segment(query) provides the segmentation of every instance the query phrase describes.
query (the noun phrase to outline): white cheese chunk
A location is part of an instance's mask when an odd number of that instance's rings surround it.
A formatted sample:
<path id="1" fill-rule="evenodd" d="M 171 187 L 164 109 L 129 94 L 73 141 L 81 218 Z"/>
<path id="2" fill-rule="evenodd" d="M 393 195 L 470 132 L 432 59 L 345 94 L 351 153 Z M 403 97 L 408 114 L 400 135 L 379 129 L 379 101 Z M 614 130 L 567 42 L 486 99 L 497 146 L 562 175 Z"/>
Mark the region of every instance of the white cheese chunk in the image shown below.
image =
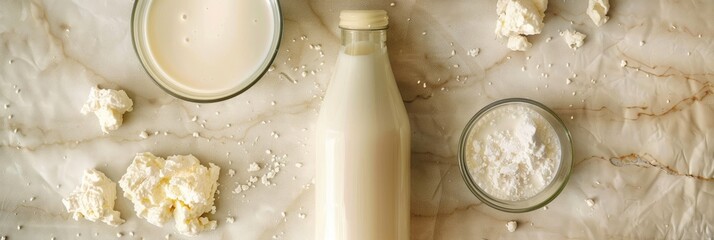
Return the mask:
<path id="1" fill-rule="evenodd" d="M 104 133 L 108 133 L 110 131 L 118 129 L 123 124 L 123 113 L 132 111 L 133 102 L 123 90 L 103 89 L 92 87 L 87 100 L 81 109 L 81 113 L 86 115 L 91 112 L 95 114 L 99 121 L 101 129 Z"/>
<path id="2" fill-rule="evenodd" d="M 195 235 L 202 231 L 216 229 L 216 220 L 210 220 L 206 217 L 201 217 L 203 214 L 214 210 L 214 195 L 217 189 L 220 168 L 212 163 L 207 167 L 201 165 L 198 159 L 191 155 L 182 156 L 178 154 L 164 159 L 147 152 L 137 154 L 119 183 L 124 192 L 124 196 L 130 199 L 134 205 L 134 209 L 138 216 L 157 226 L 161 226 L 173 216 L 178 232 L 185 235 Z"/>
<path id="3" fill-rule="evenodd" d="M 506 227 L 509 232 L 515 232 L 515 231 L 517 228 L 517 222 L 513 220 L 506 222 Z"/>
<path id="4" fill-rule="evenodd" d="M 589 0 L 588 7 L 586 12 L 596 26 L 600 26 L 608 21 L 609 17 L 606 16 L 609 10 L 609 0 Z"/>
<path id="5" fill-rule="evenodd" d="M 73 219 L 78 220 L 82 217 L 92 222 L 101 221 L 112 226 L 117 226 L 125 222 L 120 217 L 120 212 L 114 210 L 116 195 L 116 184 L 105 176 L 105 174 L 97 170 L 91 169 L 84 172 L 81 185 L 72 192 L 68 197 L 63 199 L 62 201 L 68 212 L 72 213 Z"/>
<path id="6" fill-rule="evenodd" d="M 507 45 L 508 48 L 514 51 L 525 51 L 529 49 L 532 45 L 527 39 L 525 36 L 518 35 L 514 35 L 514 36 L 509 37 Z"/>
<path id="7" fill-rule="evenodd" d="M 576 50 L 583 45 L 586 35 L 576 31 L 566 30 L 560 34 L 563 38 L 566 43 L 571 49 Z"/>
<path id="8" fill-rule="evenodd" d="M 508 47 L 515 51 L 524 51 L 530 45 L 524 35 L 533 35 L 542 33 L 544 13 L 547 7 L 547 0 L 498 0 L 496 11 L 498 15 L 495 32 L 496 36 L 500 38 L 508 38 Z"/>

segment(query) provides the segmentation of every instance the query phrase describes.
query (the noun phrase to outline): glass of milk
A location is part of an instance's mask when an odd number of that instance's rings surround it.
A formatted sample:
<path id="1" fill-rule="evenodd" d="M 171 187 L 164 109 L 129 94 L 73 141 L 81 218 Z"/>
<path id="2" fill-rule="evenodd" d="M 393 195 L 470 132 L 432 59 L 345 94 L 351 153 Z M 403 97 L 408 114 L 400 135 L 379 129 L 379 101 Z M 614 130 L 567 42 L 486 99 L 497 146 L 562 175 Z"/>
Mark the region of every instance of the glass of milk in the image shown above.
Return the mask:
<path id="1" fill-rule="evenodd" d="M 132 17 L 132 35 L 135 50 L 145 70 L 160 87 L 170 94 L 178 98 L 194 102 L 212 102 L 225 100 L 246 91 L 266 72 L 276 55 L 282 32 L 282 20 L 278 0 L 136 0 Z"/>

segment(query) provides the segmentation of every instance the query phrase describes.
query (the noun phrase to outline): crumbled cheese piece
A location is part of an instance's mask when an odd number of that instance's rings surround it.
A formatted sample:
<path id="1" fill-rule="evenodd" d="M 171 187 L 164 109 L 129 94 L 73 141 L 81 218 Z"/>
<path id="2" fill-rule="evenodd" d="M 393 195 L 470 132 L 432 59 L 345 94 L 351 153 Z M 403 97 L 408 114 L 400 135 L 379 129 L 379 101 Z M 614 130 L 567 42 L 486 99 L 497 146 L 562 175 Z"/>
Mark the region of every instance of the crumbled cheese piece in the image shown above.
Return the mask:
<path id="1" fill-rule="evenodd" d="M 584 40 L 586 37 L 586 35 L 579 32 L 575 31 L 566 30 L 560 34 L 563 38 L 566 43 L 571 49 L 576 50 L 583 45 Z"/>
<path id="2" fill-rule="evenodd" d="M 303 166 L 303 163 L 297 162 L 299 163 L 295 163 L 295 167 L 300 168 Z"/>
<path id="3" fill-rule="evenodd" d="M 248 172 L 252 172 L 259 171 L 261 168 L 258 163 L 254 162 L 250 164 L 247 170 Z"/>
<path id="4" fill-rule="evenodd" d="M 140 131 L 139 137 L 143 139 L 147 139 L 148 137 L 148 133 L 146 131 L 142 131 L 141 133 Z"/>
<path id="5" fill-rule="evenodd" d="M 527 39 L 525 36 L 517 35 L 508 38 L 507 47 L 512 50 L 515 51 L 525 51 L 529 49 L 532 45 Z"/>
<path id="6" fill-rule="evenodd" d="M 117 238 L 121 238 L 123 235 L 121 232 L 117 232 L 116 234 Z"/>
<path id="7" fill-rule="evenodd" d="M 99 121 L 101 129 L 104 133 L 108 133 L 110 131 L 118 129 L 123 124 L 123 113 L 132 111 L 133 102 L 123 90 L 103 89 L 99 89 L 95 87 L 92 87 L 87 100 L 81 109 L 81 113 L 86 115 L 91 112 L 95 114 Z"/>
<path id="8" fill-rule="evenodd" d="M 517 222 L 513 220 L 506 222 L 506 227 L 509 232 L 515 232 L 515 231 L 517 228 Z"/>
<path id="9" fill-rule="evenodd" d="M 500 38 L 508 38 L 508 46 L 511 50 L 518 51 L 525 51 L 523 49 L 527 49 L 530 44 L 525 38 L 525 35 L 531 35 L 540 34 L 543 27 L 543 23 L 544 13 L 547 7 L 547 0 L 498 0 L 496 10 L 498 17 L 495 32 L 496 36 Z M 521 38 L 512 38 L 520 35 Z"/>
<path id="10" fill-rule="evenodd" d="M 472 57 L 476 57 L 480 53 L 480 49 L 479 48 L 476 48 L 468 50 L 467 55 Z"/>
<path id="11" fill-rule="evenodd" d="M 233 223 L 235 222 L 235 218 L 233 217 L 227 217 L 226 220 L 227 223 Z"/>
<path id="12" fill-rule="evenodd" d="M 214 195 L 217 189 L 220 168 L 212 163 L 207 167 L 201 165 L 198 159 L 191 155 L 177 155 L 166 158 L 157 157 L 150 153 L 146 152 L 137 154 L 119 183 L 124 192 L 124 196 L 131 200 L 134 205 L 134 209 L 138 216 L 157 226 L 161 226 L 172 217 L 175 219 L 177 231 L 185 235 L 195 235 L 202 231 L 216 229 L 216 220 L 210 220 L 206 217 L 201 217 L 204 213 L 214 211 Z"/>
<path id="13" fill-rule="evenodd" d="M 298 216 L 300 219 L 305 219 L 306 218 L 306 214 L 304 213 L 299 213 Z"/>
<path id="14" fill-rule="evenodd" d="M 585 200 L 586 204 L 590 207 L 592 207 L 596 204 L 595 203 L 593 199 L 587 199 Z"/>
<path id="15" fill-rule="evenodd" d="M 236 173 L 235 170 L 231 169 L 228 170 L 228 175 L 229 177 L 233 177 L 235 174 Z"/>
<path id="16" fill-rule="evenodd" d="M 624 67 L 627 66 L 628 62 L 625 60 L 621 60 L 620 65 L 620 67 Z"/>
<path id="17" fill-rule="evenodd" d="M 589 0 L 587 11 L 587 15 L 590 17 L 594 24 L 600 26 L 608 21 L 609 17 L 606 16 L 609 9 L 609 0 Z"/>
<path id="18" fill-rule="evenodd" d="M 572 83 L 572 80 L 569 78 L 566 79 L 566 84 L 568 84 L 568 85 Z"/>
<path id="19" fill-rule="evenodd" d="M 62 201 L 68 212 L 72 214 L 74 219 L 77 220 L 81 217 L 93 222 L 99 220 L 107 224 L 114 226 L 118 226 L 124 222 L 120 217 L 120 212 L 114 210 L 116 195 L 116 183 L 112 182 L 104 173 L 94 169 L 88 169 L 83 175 L 81 185 L 72 192 L 68 197 L 63 199 Z"/>

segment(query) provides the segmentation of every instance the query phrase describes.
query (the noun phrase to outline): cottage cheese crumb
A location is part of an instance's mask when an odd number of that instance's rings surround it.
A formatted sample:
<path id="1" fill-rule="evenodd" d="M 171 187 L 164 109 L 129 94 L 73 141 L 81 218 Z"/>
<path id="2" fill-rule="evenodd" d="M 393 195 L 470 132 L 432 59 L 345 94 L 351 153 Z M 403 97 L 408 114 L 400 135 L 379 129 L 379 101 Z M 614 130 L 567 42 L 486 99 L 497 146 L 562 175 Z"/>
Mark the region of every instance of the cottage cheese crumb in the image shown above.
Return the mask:
<path id="1" fill-rule="evenodd" d="M 592 199 L 586 199 L 585 201 L 588 206 L 592 208 L 595 204 L 594 200 Z"/>
<path id="2" fill-rule="evenodd" d="M 74 190 L 68 197 L 63 199 L 62 201 L 68 212 L 72 213 L 73 219 L 78 220 L 84 218 L 92 222 L 101 221 L 112 226 L 117 226 L 125 222 L 120 217 L 120 212 L 114 210 L 116 195 L 116 183 L 112 182 L 104 173 L 94 169 L 88 169 L 83 175 L 81 185 Z"/>
<path id="3" fill-rule="evenodd" d="M 525 51 L 529 49 L 532 45 L 527 39 L 525 36 L 517 35 L 508 38 L 507 47 L 512 50 L 515 51 Z"/>
<path id="4" fill-rule="evenodd" d="M 500 38 L 508 38 L 508 48 L 515 51 L 523 51 L 531 45 L 524 36 L 531 35 L 540 34 L 543 27 L 543 23 L 544 13 L 547 7 L 547 0 L 498 0 L 496 11 L 498 15 L 495 32 L 496 36 Z"/>
<path id="5" fill-rule="evenodd" d="M 583 45 L 586 35 L 576 31 L 566 30 L 560 34 L 563 38 L 566 43 L 571 49 L 576 50 Z"/>
<path id="6" fill-rule="evenodd" d="M 260 170 L 261 168 L 258 163 L 254 162 L 250 164 L 247 170 L 249 172 L 255 172 Z"/>
<path id="7" fill-rule="evenodd" d="M 506 222 L 506 227 L 509 232 L 515 232 L 515 231 L 517 228 L 517 222 L 513 220 Z"/>
<path id="8" fill-rule="evenodd" d="M 587 11 L 587 15 L 590 17 L 594 24 L 598 26 L 602 25 L 608 21 L 609 17 L 606 15 L 609 9 L 609 0 L 589 0 Z"/>
<path id="9" fill-rule="evenodd" d="M 147 139 L 148 137 L 148 133 L 146 131 L 142 131 L 141 133 L 140 131 L 139 137 L 143 139 Z"/>
<path id="10" fill-rule="evenodd" d="M 138 216 L 157 226 L 161 226 L 173 216 L 178 232 L 185 235 L 195 235 L 202 231 L 216 229 L 216 220 L 210 220 L 206 217 L 200 217 L 205 213 L 215 211 L 214 202 L 214 195 L 217 189 L 220 168 L 210 162 L 208 167 L 201 165 L 198 159 L 191 155 L 182 156 L 177 155 L 166 158 L 157 157 L 150 153 L 138 153 L 124 175 L 119 182 L 124 194 L 134 205 L 134 209 Z"/>
<path id="11" fill-rule="evenodd" d="M 95 114 L 99 121 L 101 129 L 104 133 L 108 133 L 110 131 L 118 129 L 123 124 L 123 113 L 132 111 L 133 102 L 123 90 L 103 89 L 92 87 L 87 100 L 81 109 L 81 113 L 86 115 L 91 112 Z"/>
<path id="12" fill-rule="evenodd" d="M 625 60 L 621 60 L 620 64 L 620 68 L 621 67 L 623 68 L 627 66 L 628 62 Z"/>
<path id="13" fill-rule="evenodd" d="M 227 217 L 226 220 L 227 223 L 233 223 L 235 222 L 235 218 L 233 217 Z"/>
<path id="14" fill-rule="evenodd" d="M 479 48 L 476 48 L 468 50 L 467 55 L 472 57 L 476 57 L 480 53 L 480 49 Z"/>

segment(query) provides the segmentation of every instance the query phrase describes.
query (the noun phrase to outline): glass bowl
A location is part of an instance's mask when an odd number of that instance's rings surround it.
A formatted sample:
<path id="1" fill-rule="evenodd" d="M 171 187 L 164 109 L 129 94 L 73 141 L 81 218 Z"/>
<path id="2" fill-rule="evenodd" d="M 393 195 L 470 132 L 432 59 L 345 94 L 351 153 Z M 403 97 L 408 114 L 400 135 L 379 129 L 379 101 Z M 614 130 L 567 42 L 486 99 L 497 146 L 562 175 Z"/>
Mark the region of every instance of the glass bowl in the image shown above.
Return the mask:
<path id="1" fill-rule="evenodd" d="M 465 126 L 460 139 L 458 154 L 459 166 L 464 180 L 467 186 L 475 196 L 487 205 L 501 211 L 514 213 L 527 212 L 543 207 L 557 197 L 564 188 L 570 176 L 572 165 L 572 157 L 573 153 L 571 135 L 560 118 L 551 110 L 542 104 L 533 100 L 520 98 L 510 98 L 496 101 L 486 106 L 476 113 Z M 554 130 L 559 141 L 561 152 L 561 159 L 559 163 L 553 179 L 543 190 L 532 196 L 526 199 L 513 201 L 497 198 L 490 195 L 480 187 L 474 179 L 468 165 L 466 152 L 468 144 L 470 143 L 469 138 L 474 127 L 479 120 L 488 113 L 495 109 L 512 104 L 523 106 L 533 110 L 545 118 Z"/>
<path id="2" fill-rule="evenodd" d="M 235 80 L 240 83 L 230 89 L 213 92 L 198 92 L 169 80 L 171 78 L 160 65 L 152 54 L 148 43 L 147 22 L 152 4 L 156 0 L 135 0 L 132 13 L 131 24 L 132 41 L 134 49 L 143 67 L 155 83 L 166 92 L 177 98 L 188 101 L 200 103 L 206 103 L 222 101 L 231 98 L 244 92 L 254 85 L 257 81 L 263 77 L 276 57 L 283 33 L 283 22 L 281 8 L 278 0 L 254 0 L 257 1 L 264 1 L 269 5 L 273 23 L 273 31 L 267 55 L 259 59 L 254 59 L 259 63 L 258 67 L 245 78 Z"/>

